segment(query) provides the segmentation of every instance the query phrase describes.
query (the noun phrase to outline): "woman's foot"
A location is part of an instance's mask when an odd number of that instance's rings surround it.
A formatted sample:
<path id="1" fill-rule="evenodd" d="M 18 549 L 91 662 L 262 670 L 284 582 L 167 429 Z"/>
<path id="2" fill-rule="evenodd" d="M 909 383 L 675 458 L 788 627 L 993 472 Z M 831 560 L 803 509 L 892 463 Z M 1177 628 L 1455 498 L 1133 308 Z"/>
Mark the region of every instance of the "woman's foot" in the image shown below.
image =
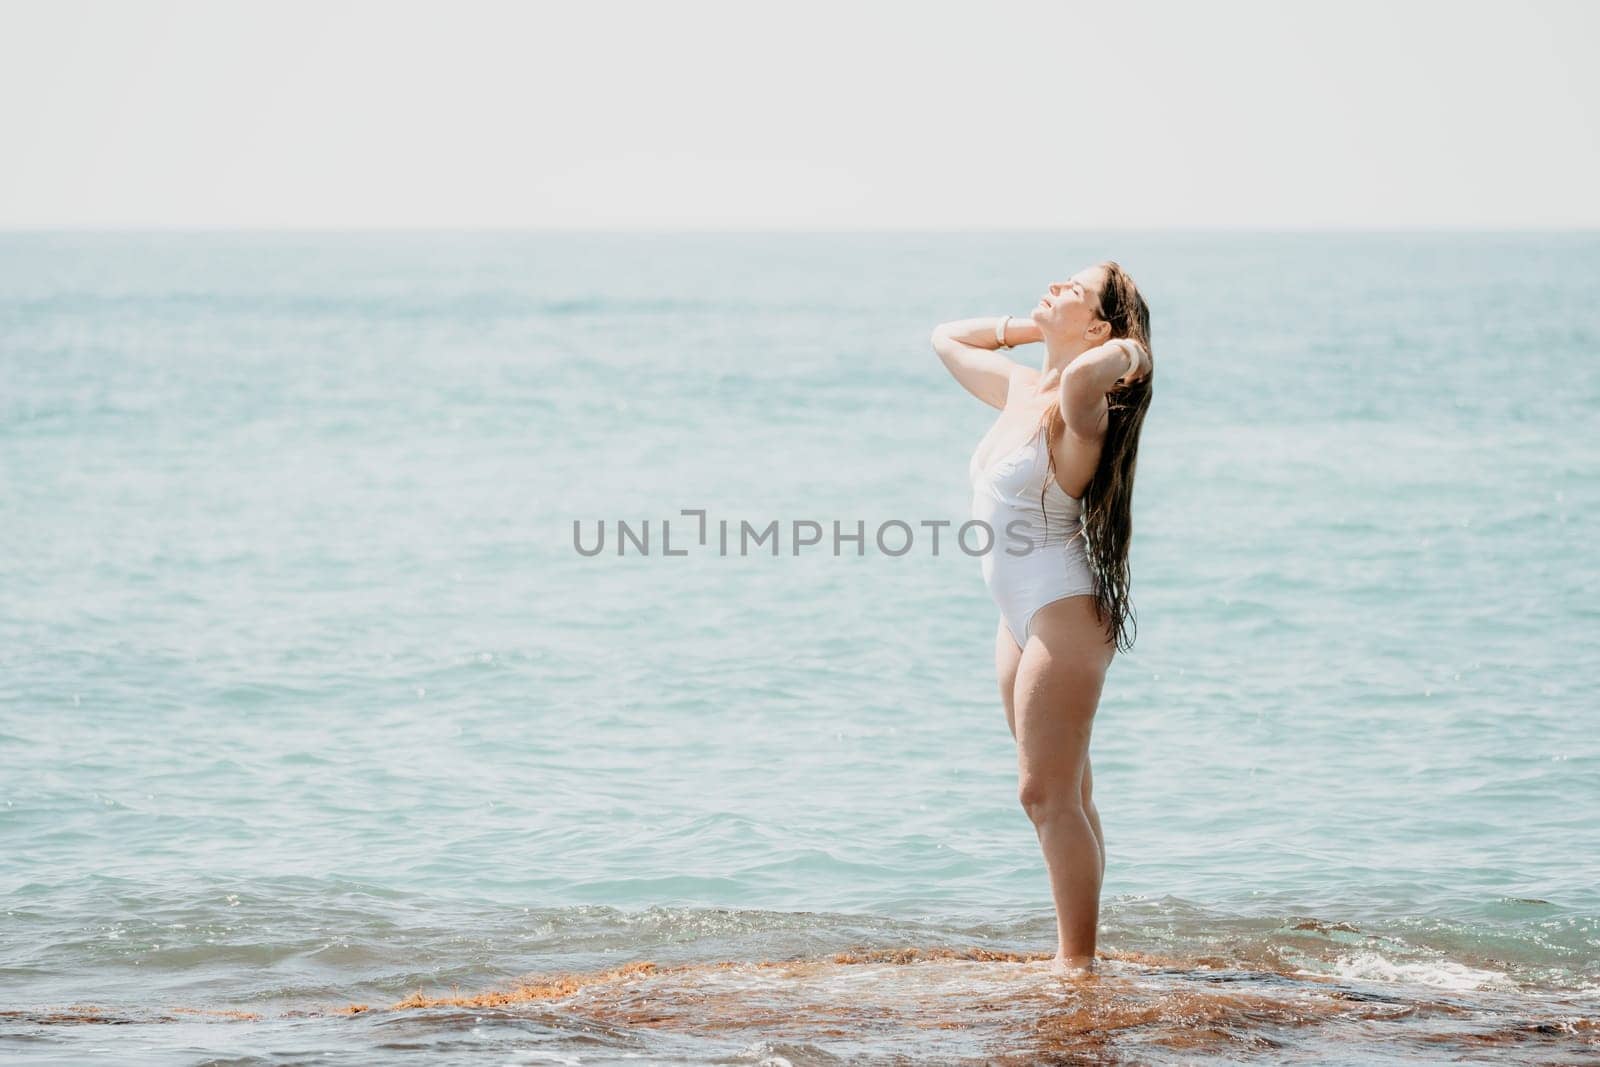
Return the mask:
<path id="1" fill-rule="evenodd" d="M 1050 973 L 1056 975 L 1064 977 L 1086 977 L 1094 974 L 1094 958 L 1090 956 L 1065 956 L 1059 954 L 1051 960 Z"/>

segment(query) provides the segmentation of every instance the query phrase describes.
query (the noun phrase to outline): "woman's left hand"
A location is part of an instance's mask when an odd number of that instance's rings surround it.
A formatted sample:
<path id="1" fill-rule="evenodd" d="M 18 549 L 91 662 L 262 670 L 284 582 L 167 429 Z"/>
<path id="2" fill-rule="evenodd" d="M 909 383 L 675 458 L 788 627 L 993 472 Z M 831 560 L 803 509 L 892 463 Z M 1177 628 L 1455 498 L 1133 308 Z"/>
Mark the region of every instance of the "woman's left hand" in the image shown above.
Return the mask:
<path id="1" fill-rule="evenodd" d="M 1130 338 L 1118 338 L 1115 343 L 1124 349 L 1130 360 L 1129 369 L 1117 381 L 1118 386 L 1128 386 L 1147 376 L 1149 372 L 1151 360 L 1147 350 L 1138 342 Z"/>

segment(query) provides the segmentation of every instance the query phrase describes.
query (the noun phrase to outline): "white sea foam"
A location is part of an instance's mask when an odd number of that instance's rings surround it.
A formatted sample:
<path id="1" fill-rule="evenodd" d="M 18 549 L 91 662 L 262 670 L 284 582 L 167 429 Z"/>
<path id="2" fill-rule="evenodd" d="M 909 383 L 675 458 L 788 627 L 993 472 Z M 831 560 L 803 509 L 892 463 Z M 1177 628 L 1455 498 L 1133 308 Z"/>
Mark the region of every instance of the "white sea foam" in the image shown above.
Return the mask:
<path id="1" fill-rule="evenodd" d="M 1364 951 L 1333 961 L 1324 972 L 1303 971 L 1299 973 L 1323 973 L 1346 979 L 1404 983 L 1462 992 L 1478 990 L 1516 988 L 1503 972 L 1474 968 L 1458 962 L 1444 959 L 1397 961 L 1376 952 Z"/>

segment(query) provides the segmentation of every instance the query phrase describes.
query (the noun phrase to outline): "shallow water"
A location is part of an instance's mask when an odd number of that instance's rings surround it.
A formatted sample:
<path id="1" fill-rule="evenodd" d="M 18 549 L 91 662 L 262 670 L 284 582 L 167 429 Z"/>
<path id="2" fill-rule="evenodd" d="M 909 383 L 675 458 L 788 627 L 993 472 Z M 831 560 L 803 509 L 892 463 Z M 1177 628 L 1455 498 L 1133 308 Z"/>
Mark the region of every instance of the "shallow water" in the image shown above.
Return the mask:
<path id="1" fill-rule="evenodd" d="M 1600 235 L 1137 235 L 205 234 L 0 234 L 0 1051 L 22 1061 L 433 1061 L 577 1062 L 1104 1061 L 1456 1059 L 1558 1063 L 1600 1055 L 1600 732 L 1594 729 L 1600 497 Z M 992 680 L 993 611 L 974 559 L 948 548 L 887 557 L 872 542 L 880 523 L 965 519 L 967 461 L 989 413 L 948 378 L 926 343 L 936 321 L 1030 308 L 1044 283 L 1109 253 L 1131 270 L 1152 302 L 1157 383 L 1137 477 L 1133 569 L 1139 640 L 1110 673 L 1091 748 L 1107 851 L 1099 979 L 1070 984 L 1044 971 L 1055 928 L 1038 844 L 1015 799 L 1015 757 Z M 580 556 L 572 524 L 652 522 L 652 554 Z M 791 550 L 796 520 L 866 527 L 865 555 Z M 716 551 L 722 521 L 782 524 L 781 554 Z M 700 547 L 683 509 L 706 509 L 713 533 Z M 661 520 L 688 555 L 660 554 Z"/>

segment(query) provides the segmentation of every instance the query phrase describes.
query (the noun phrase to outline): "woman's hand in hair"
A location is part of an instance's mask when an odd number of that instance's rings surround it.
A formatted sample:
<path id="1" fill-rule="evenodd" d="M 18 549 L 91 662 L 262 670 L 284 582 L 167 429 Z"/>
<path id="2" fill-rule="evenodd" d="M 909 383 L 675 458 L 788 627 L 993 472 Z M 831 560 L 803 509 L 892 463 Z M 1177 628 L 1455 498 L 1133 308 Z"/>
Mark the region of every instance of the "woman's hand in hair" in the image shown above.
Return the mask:
<path id="1" fill-rule="evenodd" d="M 1121 387 L 1130 385 L 1148 376 L 1151 366 L 1151 359 L 1146 348 L 1133 338 L 1117 338 L 1113 343 L 1124 349 L 1129 359 L 1129 369 L 1116 381 L 1115 385 Z"/>

